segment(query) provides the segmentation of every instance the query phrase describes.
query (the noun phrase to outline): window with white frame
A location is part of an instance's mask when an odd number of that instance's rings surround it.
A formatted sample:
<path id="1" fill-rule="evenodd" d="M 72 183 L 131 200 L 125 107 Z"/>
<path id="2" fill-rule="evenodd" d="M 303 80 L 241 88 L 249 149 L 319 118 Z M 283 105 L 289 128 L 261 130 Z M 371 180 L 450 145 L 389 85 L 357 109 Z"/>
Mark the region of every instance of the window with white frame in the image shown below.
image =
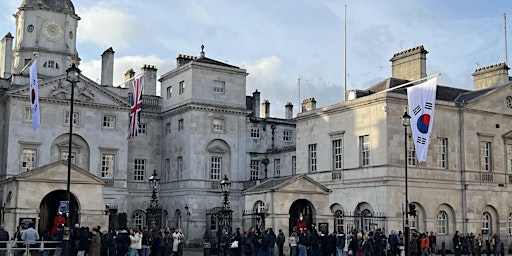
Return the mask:
<path id="1" fill-rule="evenodd" d="M 171 172 L 170 163 L 170 159 L 165 159 L 165 181 L 170 181 L 171 179 Z"/>
<path id="2" fill-rule="evenodd" d="M 410 166 L 416 166 L 416 159 L 417 161 L 415 147 L 413 139 L 411 135 L 408 135 L 407 138 L 408 142 L 407 143 L 407 164 Z"/>
<path id="3" fill-rule="evenodd" d="M 144 214 L 141 212 L 140 211 L 136 211 L 132 216 L 132 226 L 136 226 L 137 227 L 142 228 L 144 224 Z"/>
<path id="4" fill-rule="evenodd" d="M 215 80 L 214 82 L 213 91 L 216 93 L 220 94 L 224 94 L 225 92 L 225 81 L 221 81 Z"/>
<path id="5" fill-rule="evenodd" d="M 134 173 L 133 180 L 136 181 L 144 181 L 145 179 L 145 169 L 146 159 L 135 159 L 134 162 Z"/>
<path id="6" fill-rule="evenodd" d="M 68 161 L 68 155 L 69 157 L 68 151 L 62 151 L 62 158 L 60 159 L 67 161 Z M 72 164 L 76 164 L 76 152 L 74 152 L 72 151 L 70 158 L 71 156 L 71 162 Z"/>
<path id="7" fill-rule="evenodd" d="M 186 82 L 183 81 L 179 82 L 179 93 L 180 95 L 184 93 L 185 91 L 185 83 Z"/>
<path id="8" fill-rule="evenodd" d="M 104 178 L 112 179 L 114 176 L 115 158 L 115 154 L 111 153 L 102 153 L 101 172 L 101 177 Z"/>
<path id="9" fill-rule="evenodd" d="M 492 171 L 492 167 L 491 160 L 492 162 L 491 153 L 491 142 L 489 141 L 480 141 L 480 162 L 481 170 L 484 171 Z"/>
<path id="10" fill-rule="evenodd" d="M 359 136 L 360 152 L 360 165 L 363 166 L 368 166 L 370 163 L 370 137 L 369 135 Z"/>
<path id="11" fill-rule="evenodd" d="M 447 234 L 448 232 L 448 216 L 446 212 L 444 211 L 440 211 L 437 215 L 437 221 L 436 219 L 437 225 L 437 234 Z"/>
<path id="12" fill-rule="evenodd" d="M 169 122 L 170 123 L 166 123 L 166 134 L 170 134 L 171 132 L 171 123 Z"/>
<path id="13" fill-rule="evenodd" d="M 260 137 L 260 131 L 259 127 L 251 127 L 251 133 L 250 135 L 252 139 L 259 139 Z"/>
<path id="14" fill-rule="evenodd" d="M 77 112 L 73 112 L 73 118 L 72 116 L 73 121 L 73 123 L 72 121 L 73 126 L 79 126 L 80 121 L 79 118 L 79 113 Z M 70 116 L 69 111 L 65 111 L 65 124 L 69 124 L 70 122 Z"/>
<path id="15" fill-rule="evenodd" d="M 344 226 L 344 218 L 343 214 L 341 210 L 336 210 L 334 214 L 334 231 L 335 231 L 339 233 L 341 232 Z"/>
<path id="16" fill-rule="evenodd" d="M 223 119 L 215 118 L 213 120 L 213 131 L 216 132 L 223 132 L 224 130 L 224 121 Z"/>
<path id="17" fill-rule="evenodd" d="M 166 89 L 167 100 L 168 99 L 172 97 L 172 86 L 168 86 Z"/>
<path id="18" fill-rule="evenodd" d="M 109 115 L 105 115 L 104 117 L 103 115 L 103 128 L 115 129 L 116 127 L 116 116 Z"/>
<path id="19" fill-rule="evenodd" d="M 30 106 L 26 106 L 24 109 L 23 114 L 23 120 L 26 121 L 32 121 L 32 113 L 31 108 Z"/>
<path id="20" fill-rule="evenodd" d="M 447 157 L 448 151 L 448 140 L 447 138 L 443 138 L 439 137 L 441 138 L 437 138 L 437 153 L 436 151 L 437 159 L 437 166 L 440 168 L 447 168 L 448 166 L 448 155 Z"/>
<path id="21" fill-rule="evenodd" d="M 481 234 L 486 235 L 492 234 L 491 220 L 491 216 L 490 213 L 486 212 L 484 212 L 482 216 L 481 225 Z"/>
<path id="22" fill-rule="evenodd" d="M 184 129 L 184 121 L 183 119 L 179 119 L 178 122 L 178 131 L 183 131 Z"/>
<path id="23" fill-rule="evenodd" d="M 184 157 L 181 156 L 177 157 L 176 162 L 178 180 L 182 180 L 183 178 L 183 173 L 184 167 L 183 158 Z"/>
<path id="24" fill-rule="evenodd" d="M 211 156 L 210 165 L 210 179 L 212 180 L 216 180 L 220 181 L 221 180 L 222 170 L 222 156 Z"/>
<path id="25" fill-rule="evenodd" d="M 281 175 L 281 168 L 280 159 L 274 159 L 274 167 L 275 177 L 280 177 Z"/>
<path id="26" fill-rule="evenodd" d="M 37 150 L 32 148 L 24 148 L 22 149 L 21 162 L 21 171 L 24 172 L 34 169 L 36 164 L 37 156 Z"/>
<path id="27" fill-rule="evenodd" d="M 250 163 L 250 180 L 258 180 L 259 176 L 259 160 L 251 160 Z"/>
<path id="28" fill-rule="evenodd" d="M 49 61 L 44 62 L 43 66 L 44 68 L 55 69 L 60 69 L 60 67 L 58 63 L 53 60 L 49 60 Z"/>
<path id="29" fill-rule="evenodd" d="M 418 216 L 413 216 L 409 215 L 409 221 L 410 229 L 413 230 L 417 230 L 418 228 L 418 224 L 417 222 Z"/>
<path id="30" fill-rule="evenodd" d="M 363 227 L 364 231 L 370 231 L 370 224 L 371 224 L 373 219 L 372 216 L 371 212 L 367 209 L 366 209 L 362 211 L 363 221 Z"/>
<path id="31" fill-rule="evenodd" d="M 343 146 L 342 139 L 336 139 L 332 141 L 332 146 L 333 160 L 332 158 L 334 170 L 339 170 L 343 169 L 343 152 L 342 148 Z"/>
<path id="32" fill-rule="evenodd" d="M 317 170 L 317 144 L 310 144 L 308 147 L 308 154 L 309 172 L 316 172 Z"/>
<path id="33" fill-rule="evenodd" d="M 292 175 L 296 175 L 296 169 L 297 171 L 296 166 L 296 156 L 292 156 L 291 163 L 292 171 Z"/>
<path id="34" fill-rule="evenodd" d="M 145 123 L 139 123 L 139 129 L 138 133 L 141 134 L 146 134 L 147 132 L 147 124 Z"/>
<path id="35" fill-rule="evenodd" d="M 292 142 L 293 131 L 291 130 L 286 129 L 284 130 L 283 131 L 283 141 L 286 142 Z"/>

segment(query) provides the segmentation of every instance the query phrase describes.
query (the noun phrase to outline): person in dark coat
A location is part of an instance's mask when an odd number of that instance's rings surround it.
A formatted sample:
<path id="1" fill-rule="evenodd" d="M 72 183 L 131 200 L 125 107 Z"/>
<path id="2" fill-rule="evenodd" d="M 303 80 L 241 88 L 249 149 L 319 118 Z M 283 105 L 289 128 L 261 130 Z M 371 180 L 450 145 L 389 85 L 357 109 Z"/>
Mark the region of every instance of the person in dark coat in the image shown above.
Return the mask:
<path id="1" fill-rule="evenodd" d="M 275 255 L 275 253 L 274 251 L 277 237 L 272 228 L 269 227 L 266 231 L 266 236 L 265 245 L 267 253 L 266 255 Z"/>
<path id="2" fill-rule="evenodd" d="M 283 229 L 279 229 L 279 230 L 276 241 L 278 248 L 278 255 L 280 256 L 284 256 L 284 244 L 286 239 L 283 231 L 281 230 Z"/>
<path id="3" fill-rule="evenodd" d="M 244 253 L 244 255 L 248 256 L 252 256 L 255 249 L 254 240 L 254 227 L 250 227 L 244 234 L 242 240 L 242 245 Z"/>
<path id="4" fill-rule="evenodd" d="M 130 241 L 128 232 L 124 229 L 120 229 L 119 231 L 118 229 L 117 235 L 115 240 L 116 242 L 116 255 L 119 256 L 123 256 L 127 254 L 129 249 Z"/>
<path id="5" fill-rule="evenodd" d="M 158 231 L 154 233 L 153 242 L 151 248 L 151 252 L 152 256 L 163 256 L 165 252 L 165 241 L 163 236 L 163 232 L 160 230 L 158 230 Z"/>
<path id="6" fill-rule="evenodd" d="M 337 254 L 337 250 L 336 246 L 337 242 L 337 232 L 333 232 L 332 234 L 328 236 L 327 251 L 327 256 L 336 256 Z"/>
<path id="7" fill-rule="evenodd" d="M 8 246 L 6 246 L 9 240 L 9 233 L 5 230 L 4 226 L 0 226 L 0 256 L 5 256 L 7 251 L 4 249 Z"/>
<path id="8" fill-rule="evenodd" d="M 239 246 L 235 248 L 231 247 L 230 250 L 230 256 L 239 256 L 241 255 L 241 251 L 242 235 L 240 229 L 241 228 L 236 228 L 236 230 L 234 234 L 232 235 L 230 243 L 233 244 L 235 241 L 238 245 Z"/>

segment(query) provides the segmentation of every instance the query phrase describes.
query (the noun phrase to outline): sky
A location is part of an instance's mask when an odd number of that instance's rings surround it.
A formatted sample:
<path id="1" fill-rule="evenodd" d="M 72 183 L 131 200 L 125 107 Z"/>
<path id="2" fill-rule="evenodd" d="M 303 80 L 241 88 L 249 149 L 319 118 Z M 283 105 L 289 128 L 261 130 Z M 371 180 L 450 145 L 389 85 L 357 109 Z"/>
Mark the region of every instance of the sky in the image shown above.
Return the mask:
<path id="1" fill-rule="evenodd" d="M 100 82 L 101 54 L 111 46 L 115 51 L 114 72 L 114 85 L 121 85 L 126 71 L 132 67 L 138 75 L 144 64 L 154 65 L 158 70 L 158 77 L 176 67 L 176 57 L 180 54 L 199 56 L 203 44 L 207 57 L 245 69 L 248 73 L 246 94 L 251 95 L 256 89 L 261 92 L 261 100 L 268 99 L 271 104 L 271 117 L 284 117 L 285 104 L 292 102 L 295 116 L 303 99 L 314 97 L 319 107 L 343 102 L 343 90 L 365 89 L 391 76 L 391 58 L 395 53 L 422 45 L 429 52 L 427 56 L 427 75 L 441 74 L 437 82 L 442 85 L 473 90 L 472 73 L 478 68 L 507 61 L 506 55 L 512 56 L 512 46 L 505 47 L 505 41 L 512 42 L 512 5 L 509 0 L 387 0 L 275 0 L 271 1 L 253 0 L 238 1 L 234 0 L 74 0 L 75 11 L 80 17 L 77 34 L 78 38 L 77 48 L 81 59 L 80 68 L 83 74 L 95 81 Z M 0 0 L 0 35 L 15 34 L 14 14 L 23 0 Z M 505 27 L 504 13 L 508 20 Z"/>

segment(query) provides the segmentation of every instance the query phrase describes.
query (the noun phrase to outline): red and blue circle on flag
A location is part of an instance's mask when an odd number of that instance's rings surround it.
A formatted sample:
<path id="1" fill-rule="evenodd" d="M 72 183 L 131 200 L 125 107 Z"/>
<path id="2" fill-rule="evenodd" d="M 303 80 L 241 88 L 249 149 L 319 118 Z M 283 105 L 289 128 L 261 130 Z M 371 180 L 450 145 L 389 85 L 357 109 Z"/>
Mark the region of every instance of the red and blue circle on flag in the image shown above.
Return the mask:
<path id="1" fill-rule="evenodd" d="M 418 131 L 419 131 L 424 134 L 428 133 L 429 129 L 431 116 L 428 114 L 424 114 L 420 116 L 417 121 L 417 125 Z"/>

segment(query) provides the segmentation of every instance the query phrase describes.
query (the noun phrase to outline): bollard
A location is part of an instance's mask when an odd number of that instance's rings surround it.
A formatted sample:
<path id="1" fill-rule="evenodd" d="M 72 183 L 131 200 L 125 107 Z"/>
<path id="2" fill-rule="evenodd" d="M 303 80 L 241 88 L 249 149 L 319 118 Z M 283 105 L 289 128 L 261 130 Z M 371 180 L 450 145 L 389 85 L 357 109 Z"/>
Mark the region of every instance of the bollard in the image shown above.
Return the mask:
<path id="1" fill-rule="evenodd" d="M 441 247 L 441 254 L 442 256 L 446 256 L 446 253 L 445 242 L 442 242 Z"/>

